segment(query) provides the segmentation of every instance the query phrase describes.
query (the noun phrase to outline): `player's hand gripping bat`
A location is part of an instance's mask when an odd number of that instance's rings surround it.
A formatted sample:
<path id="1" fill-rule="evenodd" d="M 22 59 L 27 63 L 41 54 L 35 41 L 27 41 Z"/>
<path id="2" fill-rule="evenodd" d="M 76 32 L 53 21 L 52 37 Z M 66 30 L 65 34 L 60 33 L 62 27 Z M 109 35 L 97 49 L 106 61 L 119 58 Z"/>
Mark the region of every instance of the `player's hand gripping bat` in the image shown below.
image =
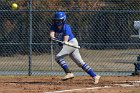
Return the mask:
<path id="1" fill-rule="evenodd" d="M 58 42 L 71 47 L 79 49 L 80 47 L 81 46 L 76 46 L 71 43 L 67 42 L 65 42 L 61 41 L 56 38 L 51 39 L 56 42 Z"/>

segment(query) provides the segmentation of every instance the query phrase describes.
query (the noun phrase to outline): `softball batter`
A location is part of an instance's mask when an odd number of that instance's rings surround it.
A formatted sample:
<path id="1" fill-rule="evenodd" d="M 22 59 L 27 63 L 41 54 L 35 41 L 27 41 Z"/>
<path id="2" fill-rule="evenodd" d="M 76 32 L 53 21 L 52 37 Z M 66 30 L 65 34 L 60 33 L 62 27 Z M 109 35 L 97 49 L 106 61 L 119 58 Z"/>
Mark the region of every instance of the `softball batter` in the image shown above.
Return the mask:
<path id="1" fill-rule="evenodd" d="M 94 82 L 94 84 L 97 84 L 99 82 L 100 76 L 95 74 L 94 72 L 87 63 L 85 63 L 82 59 L 78 49 L 65 45 L 62 45 L 62 48 L 60 52 L 56 55 L 55 59 L 58 64 L 62 67 L 66 74 L 66 76 L 61 80 L 67 80 L 73 78 L 74 78 L 74 74 L 70 71 L 68 66 L 65 60 L 64 59 L 65 56 L 68 55 L 69 55 L 74 62 L 86 72 L 93 78 Z M 66 16 L 64 12 L 56 12 L 53 17 L 53 24 L 51 26 L 50 31 L 50 35 L 51 39 L 57 38 L 58 39 L 64 42 L 74 44 L 72 45 L 78 46 L 78 42 L 76 38 L 74 36 L 72 32 L 72 31 L 71 27 L 67 24 L 66 23 Z"/>

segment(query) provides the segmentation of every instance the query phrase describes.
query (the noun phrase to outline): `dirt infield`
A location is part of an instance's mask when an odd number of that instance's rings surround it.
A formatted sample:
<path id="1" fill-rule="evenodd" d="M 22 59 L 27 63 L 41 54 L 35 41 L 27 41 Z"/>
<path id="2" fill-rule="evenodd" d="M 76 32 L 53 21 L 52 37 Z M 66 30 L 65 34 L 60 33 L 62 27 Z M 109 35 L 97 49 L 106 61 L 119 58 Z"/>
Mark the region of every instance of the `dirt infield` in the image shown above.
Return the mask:
<path id="1" fill-rule="evenodd" d="M 61 77 L 59 76 L 1 76 L 0 79 L 0 93 L 122 93 L 136 90 L 139 91 L 140 91 L 140 77 L 124 76 L 102 76 L 99 84 L 95 85 L 93 84 L 92 79 L 88 76 L 78 76 L 73 79 L 66 81 L 61 81 Z M 139 93 L 140 93 L 140 92 L 136 92 Z"/>

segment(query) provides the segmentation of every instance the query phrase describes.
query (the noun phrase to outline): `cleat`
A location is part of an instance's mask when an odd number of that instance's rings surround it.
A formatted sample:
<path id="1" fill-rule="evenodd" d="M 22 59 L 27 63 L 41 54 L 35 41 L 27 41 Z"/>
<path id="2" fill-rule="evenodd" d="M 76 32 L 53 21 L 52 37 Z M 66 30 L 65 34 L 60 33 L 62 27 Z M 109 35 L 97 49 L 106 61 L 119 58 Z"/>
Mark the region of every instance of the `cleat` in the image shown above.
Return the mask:
<path id="1" fill-rule="evenodd" d="M 99 80 L 101 76 L 98 75 L 94 77 L 94 84 L 98 84 Z"/>
<path id="2" fill-rule="evenodd" d="M 67 73 L 65 77 L 61 79 L 64 80 L 62 81 L 74 78 L 74 74 L 72 73 Z"/>

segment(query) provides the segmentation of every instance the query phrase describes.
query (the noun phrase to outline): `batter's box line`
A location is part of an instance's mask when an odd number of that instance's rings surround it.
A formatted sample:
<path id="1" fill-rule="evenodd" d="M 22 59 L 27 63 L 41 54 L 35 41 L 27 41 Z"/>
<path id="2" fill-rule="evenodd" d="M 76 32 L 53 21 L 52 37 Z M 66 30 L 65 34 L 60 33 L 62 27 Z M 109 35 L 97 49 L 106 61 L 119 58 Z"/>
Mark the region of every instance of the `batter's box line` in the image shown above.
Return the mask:
<path id="1" fill-rule="evenodd" d="M 43 92 L 46 93 L 57 93 L 70 92 L 80 91 L 85 90 L 93 90 L 106 88 L 111 88 L 111 86 L 105 86 L 103 87 L 96 87 L 86 88 L 76 89 L 64 90 L 59 91 L 47 92 Z"/>
<path id="2" fill-rule="evenodd" d="M 134 80 L 130 81 L 113 81 L 115 82 L 126 83 L 140 83 L 140 80 L 136 81 L 132 81 Z"/>

